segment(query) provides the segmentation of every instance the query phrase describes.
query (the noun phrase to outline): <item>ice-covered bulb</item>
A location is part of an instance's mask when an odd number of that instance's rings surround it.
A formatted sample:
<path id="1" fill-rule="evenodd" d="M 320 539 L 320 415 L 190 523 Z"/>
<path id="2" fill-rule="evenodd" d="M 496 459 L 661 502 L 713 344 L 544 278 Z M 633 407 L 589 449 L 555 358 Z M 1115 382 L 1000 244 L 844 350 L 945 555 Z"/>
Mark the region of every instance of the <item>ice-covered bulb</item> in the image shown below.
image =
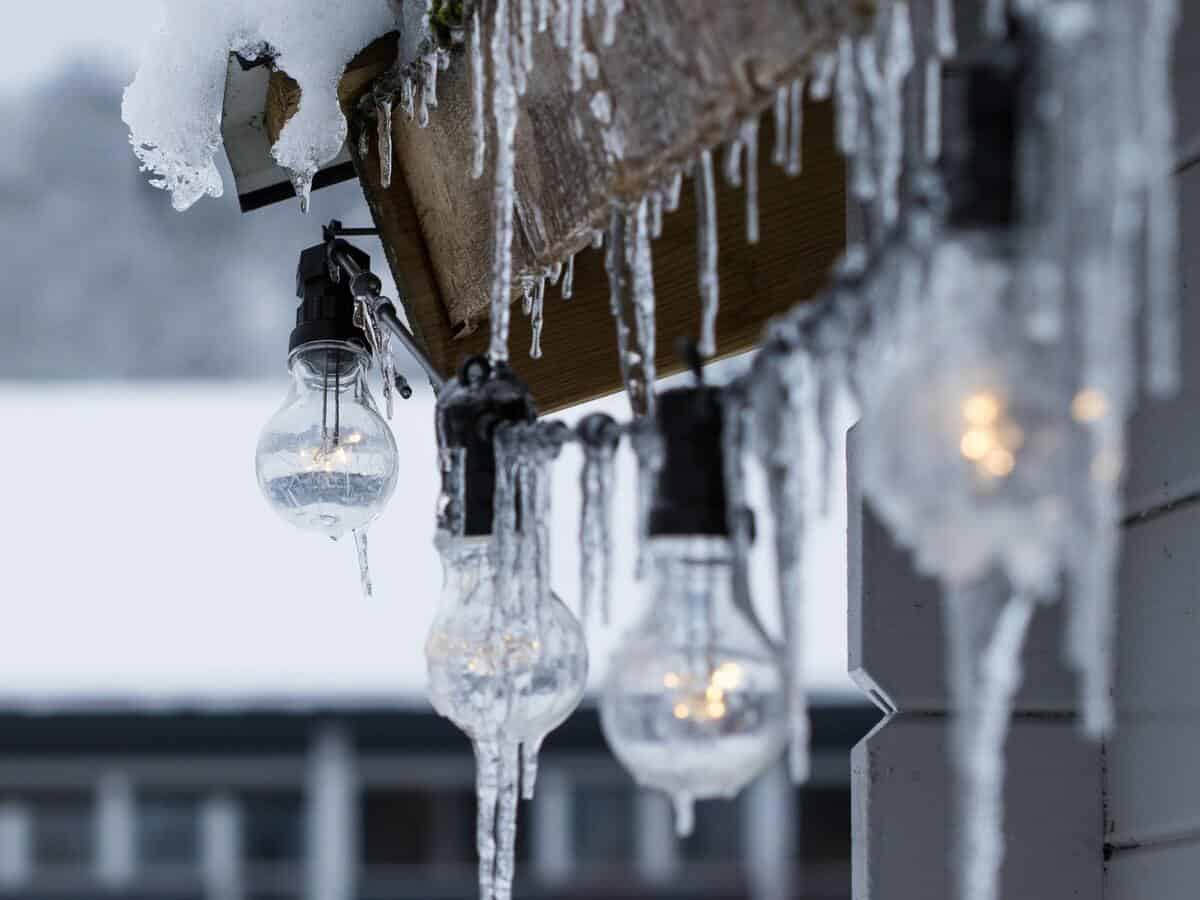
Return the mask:
<path id="1" fill-rule="evenodd" d="M 398 466 L 397 447 L 390 428 L 374 406 L 365 378 L 371 357 L 356 341 L 330 341 L 306 343 L 293 350 L 288 361 L 292 382 L 283 404 L 267 423 L 259 439 L 255 461 L 259 486 L 270 507 L 291 524 L 336 539 L 348 532 L 364 528 L 382 512 L 396 485 Z"/>
<path id="2" fill-rule="evenodd" d="M 443 534 L 437 537 L 445 572 L 441 603 L 427 638 L 426 650 L 431 702 L 438 712 L 452 721 L 474 740 L 524 744 L 531 751 L 575 710 L 583 696 L 587 675 L 587 652 L 583 629 L 571 611 L 551 592 L 529 597 L 530 603 L 521 616 L 508 615 L 497 594 L 495 547 L 492 537 L 453 537 Z"/>
<path id="3" fill-rule="evenodd" d="M 645 616 L 625 636 L 612 657 L 601 703 L 602 727 L 612 751 L 641 785 L 666 792 L 675 800 L 677 829 L 682 835 L 691 832 L 693 799 L 733 796 L 780 755 L 787 739 L 786 689 L 781 660 L 770 639 L 734 603 L 733 554 L 729 539 L 718 536 L 669 536 L 649 540 Z"/>

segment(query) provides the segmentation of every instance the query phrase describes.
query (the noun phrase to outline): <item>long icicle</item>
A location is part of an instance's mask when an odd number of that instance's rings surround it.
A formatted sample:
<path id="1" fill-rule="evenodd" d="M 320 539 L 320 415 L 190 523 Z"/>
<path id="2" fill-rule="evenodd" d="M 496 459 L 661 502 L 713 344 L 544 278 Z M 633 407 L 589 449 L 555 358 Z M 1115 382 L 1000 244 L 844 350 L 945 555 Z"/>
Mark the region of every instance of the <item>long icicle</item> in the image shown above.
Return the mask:
<path id="1" fill-rule="evenodd" d="M 700 152 L 700 165 L 695 181 L 698 222 L 699 275 L 699 289 L 701 300 L 701 330 L 698 351 L 707 358 L 716 352 L 716 322 L 719 309 L 718 250 L 718 238 L 716 216 L 716 199 L 711 152 L 706 148 Z"/>
<path id="2" fill-rule="evenodd" d="M 1013 699 L 1021 682 L 1021 654 L 1034 607 L 1032 599 L 1018 592 L 1003 606 L 981 659 L 978 695 L 970 705 L 973 713 L 969 730 L 963 732 L 962 757 L 959 762 L 963 775 L 960 821 L 963 828 L 962 900 L 997 900 L 999 875 L 1004 853 L 1003 826 L 1004 746 L 1008 731 Z"/>
<path id="3" fill-rule="evenodd" d="M 480 5 L 476 5 L 471 17 L 468 41 L 470 56 L 470 74 L 472 97 L 472 127 L 473 149 L 471 173 L 473 178 L 482 177 L 486 156 L 486 131 L 485 108 L 486 77 L 483 44 L 483 34 Z"/>
<path id="4" fill-rule="evenodd" d="M 496 126 L 497 152 L 493 212 L 495 227 L 491 293 L 491 333 L 489 356 L 492 362 L 507 362 L 509 330 L 512 272 L 511 249 L 513 239 L 515 135 L 517 116 L 517 104 L 510 53 L 511 36 L 508 0 L 496 0 L 491 44 L 493 73 L 493 113 Z"/>
<path id="5" fill-rule="evenodd" d="M 746 239 L 750 245 L 758 243 L 760 237 L 759 224 L 758 179 L 758 132 L 759 126 L 757 118 L 752 118 L 745 121 L 740 128 L 740 135 L 745 151 Z"/>

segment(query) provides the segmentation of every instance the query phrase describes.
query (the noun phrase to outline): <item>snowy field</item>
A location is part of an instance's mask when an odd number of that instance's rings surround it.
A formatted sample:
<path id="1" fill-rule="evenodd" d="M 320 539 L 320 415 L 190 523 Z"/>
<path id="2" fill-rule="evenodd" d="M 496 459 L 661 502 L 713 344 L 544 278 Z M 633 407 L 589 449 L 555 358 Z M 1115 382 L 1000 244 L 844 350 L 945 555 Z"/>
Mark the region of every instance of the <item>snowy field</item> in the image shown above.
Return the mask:
<path id="1" fill-rule="evenodd" d="M 0 385 L 0 417 L 21 440 L 9 443 L 3 527 L 4 626 L 0 631 L 0 705 L 53 706 L 66 702 L 203 706 L 361 702 L 423 706 L 425 683 L 423 641 L 438 601 L 442 573 L 432 542 L 436 476 L 431 394 L 426 390 L 399 404 L 393 423 L 401 455 L 400 481 L 391 505 L 370 533 L 376 598 L 361 597 L 352 547 L 306 536 L 277 519 L 260 498 L 254 479 L 253 455 L 259 429 L 284 396 L 284 381 L 273 383 Z M 835 486 L 833 515 L 811 541 L 807 676 L 816 700 L 860 696 L 845 675 L 846 625 L 843 486 Z M 633 454 L 621 452 L 615 508 L 614 627 L 590 629 L 593 686 L 599 684 L 613 641 L 643 606 L 632 575 L 634 519 Z M 554 584 L 569 606 L 578 607 L 578 455 L 568 447 L 555 470 Z M 761 535 L 753 574 L 759 605 L 768 624 L 774 624 L 766 535 Z M 625 418 L 626 401 L 615 396 L 580 408 L 568 419 L 599 408 Z"/>

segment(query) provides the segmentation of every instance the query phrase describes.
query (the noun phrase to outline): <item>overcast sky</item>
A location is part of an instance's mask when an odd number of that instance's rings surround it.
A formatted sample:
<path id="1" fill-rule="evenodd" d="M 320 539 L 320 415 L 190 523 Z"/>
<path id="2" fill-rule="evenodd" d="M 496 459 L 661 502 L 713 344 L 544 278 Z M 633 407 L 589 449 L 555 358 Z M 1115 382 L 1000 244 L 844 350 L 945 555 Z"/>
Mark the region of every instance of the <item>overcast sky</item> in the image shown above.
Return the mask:
<path id="1" fill-rule="evenodd" d="M 0 84 L 5 92 L 20 91 L 64 63 L 69 56 L 83 52 L 109 55 L 116 63 L 132 68 L 144 41 L 162 13 L 159 0 L 60 0 L 60 2 L 26 3 L 6 3 L 4 28 L 0 30 Z"/>

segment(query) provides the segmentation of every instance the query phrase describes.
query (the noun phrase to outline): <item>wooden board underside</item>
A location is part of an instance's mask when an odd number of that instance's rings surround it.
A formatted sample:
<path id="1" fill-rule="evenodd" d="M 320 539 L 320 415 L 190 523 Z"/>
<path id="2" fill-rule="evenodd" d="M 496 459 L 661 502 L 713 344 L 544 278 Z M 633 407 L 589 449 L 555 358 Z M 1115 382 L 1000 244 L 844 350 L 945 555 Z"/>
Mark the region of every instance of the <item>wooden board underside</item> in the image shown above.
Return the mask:
<path id="1" fill-rule="evenodd" d="M 761 239 L 757 246 L 745 243 L 745 192 L 725 185 L 718 171 L 719 263 L 721 306 L 718 322 L 718 356 L 746 351 L 758 342 L 765 320 L 815 295 L 845 243 L 844 166 L 833 145 L 833 116 L 829 103 L 806 105 L 803 174 L 791 179 L 769 161 L 774 133 L 768 118 L 763 121 L 759 159 Z M 514 308 L 510 348 L 514 368 L 527 381 L 541 410 L 548 412 L 621 389 L 603 251 L 588 248 L 577 254 L 574 299 L 561 301 L 557 287 L 547 289 L 542 359 L 529 359 L 529 322 Z M 391 190 L 380 189 L 377 148 L 373 141 L 368 159 L 356 161 L 373 216 L 386 235 L 384 244 L 398 284 L 404 284 L 409 320 L 426 343 L 435 362 L 447 373 L 453 373 L 467 356 L 486 351 L 488 323 L 485 318 L 473 333 L 457 340 L 445 306 L 440 301 L 434 266 L 421 235 L 420 213 L 397 169 Z M 679 211 L 664 216 L 663 236 L 652 244 L 658 308 L 656 364 L 661 375 L 681 370 L 675 347 L 678 337 L 697 335 L 699 327 L 695 207 L 692 181 L 685 182 Z"/>

